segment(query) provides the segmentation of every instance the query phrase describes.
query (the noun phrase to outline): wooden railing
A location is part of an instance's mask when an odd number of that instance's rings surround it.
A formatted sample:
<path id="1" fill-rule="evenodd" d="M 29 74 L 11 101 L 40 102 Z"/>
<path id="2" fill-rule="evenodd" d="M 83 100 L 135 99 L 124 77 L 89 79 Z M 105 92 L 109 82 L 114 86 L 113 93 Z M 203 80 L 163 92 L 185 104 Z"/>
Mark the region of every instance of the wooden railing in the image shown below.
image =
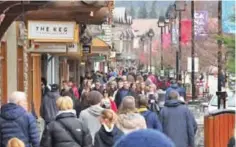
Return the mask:
<path id="1" fill-rule="evenodd" d="M 205 143 L 205 147 L 227 147 L 228 143 L 230 139 L 233 135 L 234 134 L 235 122 L 235 111 L 229 110 L 222 110 L 205 116 L 204 121 L 204 133 L 205 139 L 204 137 Z"/>

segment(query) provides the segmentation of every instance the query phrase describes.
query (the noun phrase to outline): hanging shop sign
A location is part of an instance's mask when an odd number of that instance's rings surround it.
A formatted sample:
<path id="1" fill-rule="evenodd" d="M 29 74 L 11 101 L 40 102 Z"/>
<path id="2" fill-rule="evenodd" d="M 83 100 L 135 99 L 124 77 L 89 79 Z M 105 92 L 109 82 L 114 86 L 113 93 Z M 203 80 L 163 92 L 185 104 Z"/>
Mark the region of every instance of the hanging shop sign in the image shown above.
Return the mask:
<path id="1" fill-rule="evenodd" d="M 110 58 L 115 58 L 116 56 L 116 52 L 111 51 L 110 54 Z"/>
<path id="2" fill-rule="evenodd" d="M 58 53 L 77 53 L 78 51 L 78 47 L 77 43 L 35 43 L 33 42 L 30 49 L 27 51 L 32 52 L 40 52 L 44 53 L 42 52 Z"/>
<path id="3" fill-rule="evenodd" d="M 82 48 L 82 53 L 85 54 L 90 54 L 91 52 L 91 45 L 83 45 Z"/>
<path id="4" fill-rule="evenodd" d="M 79 31 L 76 28 L 76 23 L 74 22 L 68 22 L 50 21 L 28 21 L 28 39 L 33 40 L 37 40 L 37 42 L 74 42 L 76 37 L 75 32 L 76 32 L 75 30 Z"/>

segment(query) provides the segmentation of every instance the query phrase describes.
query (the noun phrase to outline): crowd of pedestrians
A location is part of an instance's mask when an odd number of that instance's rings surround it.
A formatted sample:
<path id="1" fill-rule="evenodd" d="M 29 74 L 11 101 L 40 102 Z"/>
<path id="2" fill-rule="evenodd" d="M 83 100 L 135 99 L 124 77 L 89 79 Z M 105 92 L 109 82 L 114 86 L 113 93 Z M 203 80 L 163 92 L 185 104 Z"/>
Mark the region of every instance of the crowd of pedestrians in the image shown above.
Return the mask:
<path id="1" fill-rule="evenodd" d="M 23 92 L 13 92 L 9 99 L 9 103 L 1 106 L 0 123 L 0 147 L 24 147 L 114 147 L 194 147 L 194 139 L 197 129 L 197 125 L 194 117 L 185 103 L 186 94 L 185 89 L 181 87 L 181 83 L 167 80 L 161 80 L 152 74 L 145 75 L 130 73 L 124 73 L 120 76 L 112 71 L 110 73 L 104 74 L 92 72 L 85 77 L 78 88 L 72 81 L 63 81 L 60 91 L 60 85 L 54 84 L 48 86 L 45 79 L 42 79 L 42 96 L 41 115 L 45 122 L 42 138 L 40 138 L 39 131 L 36 123 L 36 119 L 32 114 L 27 112 L 28 108 L 26 96 Z M 12 144 L 20 144 L 17 146 Z"/>

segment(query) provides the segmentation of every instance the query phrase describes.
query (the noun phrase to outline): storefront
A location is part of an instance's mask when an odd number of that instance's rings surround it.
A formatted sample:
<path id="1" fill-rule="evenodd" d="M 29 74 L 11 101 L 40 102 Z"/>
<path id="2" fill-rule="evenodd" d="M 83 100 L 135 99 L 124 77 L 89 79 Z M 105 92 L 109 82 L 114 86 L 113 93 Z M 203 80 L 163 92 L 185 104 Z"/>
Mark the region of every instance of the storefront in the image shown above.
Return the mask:
<path id="1" fill-rule="evenodd" d="M 29 87 L 29 96 L 32 96 L 35 106 L 36 113 L 39 115 L 39 111 L 41 99 L 41 77 L 45 77 L 50 84 L 56 83 L 57 84 L 61 84 L 64 80 L 68 81 L 72 77 L 74 77 L 77 75 L 76 70 L 76 64 L 78 64 L 80 56 L 81 56 L 80 51 L 80 46 L 78 41 L 79 35 L 79 29 L 78 25 L 74 22 L 68 22 L 46 21 L 28 21 L 28 36 L 30 47 L 28 50 L 29 56 L 29 85 L 32 85 L 32 87 Z M 76 77 L 72 80 L 77 80 Z"/>

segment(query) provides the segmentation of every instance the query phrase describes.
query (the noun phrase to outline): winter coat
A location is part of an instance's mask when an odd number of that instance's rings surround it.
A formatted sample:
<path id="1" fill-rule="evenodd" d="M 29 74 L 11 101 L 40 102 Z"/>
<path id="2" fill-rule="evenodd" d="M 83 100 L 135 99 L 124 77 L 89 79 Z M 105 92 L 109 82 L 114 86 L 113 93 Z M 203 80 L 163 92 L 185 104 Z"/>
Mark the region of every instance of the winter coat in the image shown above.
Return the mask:
<path id="1" fill-rule="evenodd" d="M 161 110 L 160 114 L 160 118 L 162 123 L 163 131 L 166 135 L 172 139 L 176 146 L 177 147 L 194 147 L 194 137 L 197 130 L 197 124 L 195 120 L 193 115 L 185 104 L 182 102 L 178 100 L 167 100 L 165 104 L 165 107 Z"/>
<path id="2" fill-rule="evenodd" d="M 115 98 L 115 102 L 118 109 L 124 97 L 129 96 L 131 96 L 131 93 L 129 89 L 122 88 L 118 90 Z"/>
<path id="3" fill-rule="evenodd" d="M 158 130 L 162 132 L 162 125 L 159 119 L 159 117 L 156 113 L 151 111 L 146 108 L 140 108 L 139 111 L 141 115 L 145 118 L 147 126 L 147 128 L 154 129 Z"/>
<path id="4" fill-rule="evenodd" d="M 98 130 L 100 129 L 101 125 L 99 119 L 99 115 L 100 117 L 101 113 L 104 109 L 99 105 L 93 105 L 86 109 L 81 112 L 79 118 L 83 123 L 87 125 L 87 126 L 90 131 L 91 135 L 94 141 L 94 139 L 95 135 Z"/>
<path id="5" fill-rule="evenodd" d="M 169 100 L 169 95 L 172 90 L 176 90 L 179 94 L 181 96 L 184 98 L 186 98 L 186 92 L 185 88 L 178 86 L 178 84 L 173 84 L 168 88 L 167 88 L 165 96 L 165 100 Z"/>
<path id="6" fill-rule="evenodd" d="M 57 114 L 56 120 L 49 123 L 44 131 L 43 136 L 41 142 L 41 147 L 92 147 L 91 135 L 87 127 L 79 120 L 76 117 L 75 111 L 70 110 L 68 111 L 59 111 L 58 116 Z"/>
<path id="7" fill-rule="evenodd" d="M 136 130 L 143 129 L 147 128 L 146 122 L 143 116 L 138 113 L 129 113 L 125 114 L 119 114 L 118 117 L 117 122 L 116 124 L 119 129 L 125 134 L 129 133 Z"/>
<path id="8" fill-rule="evenodd" d="M 39 147 L 39 130 L 38 130 L 35 117 L 31 114 L 29 113 L 23 108 L 22 107 L 12 103 L 7 103 L 9 104 L 4 105 L 1 107 L 0 122 L 0 147 L 6 147 L 8 142 L 10 139 L 15 137 L 19 139 L 24 142 L 26 147 Z"/>
<path id="9" fill-rule="evenodd" d="M 117 140 L 123 135 L 123 132 L 120 130 L 115 126 L 111 129 L 109 131 L 106 127 L 105 128 L 103 124 L 98 132 L 97 132 L 95 136 L 95 140 L 94 147 L 112 147 Z"/>
<path id="10" fill-rule="evenodd" d="M 43 102 L 41 106 L 41 112 L 40 112 L 42 117 L 45 121 L 46 125 L 47 124 L 54 120 L 55 119 L 57 112 L 58 114 L 58 109 L 56 105 L 56 100 L 60 97 L 59 92 L 48 92 L 45 96 L 43 100 Z"/>

